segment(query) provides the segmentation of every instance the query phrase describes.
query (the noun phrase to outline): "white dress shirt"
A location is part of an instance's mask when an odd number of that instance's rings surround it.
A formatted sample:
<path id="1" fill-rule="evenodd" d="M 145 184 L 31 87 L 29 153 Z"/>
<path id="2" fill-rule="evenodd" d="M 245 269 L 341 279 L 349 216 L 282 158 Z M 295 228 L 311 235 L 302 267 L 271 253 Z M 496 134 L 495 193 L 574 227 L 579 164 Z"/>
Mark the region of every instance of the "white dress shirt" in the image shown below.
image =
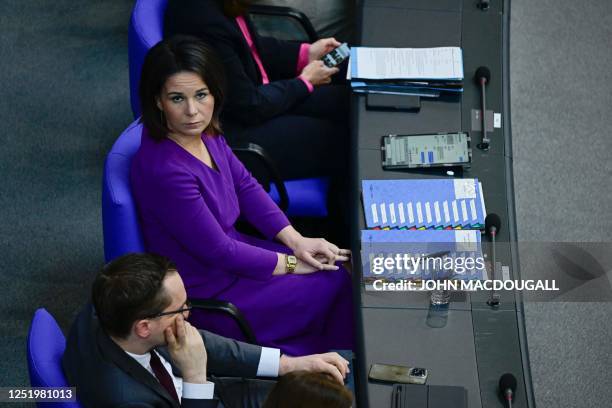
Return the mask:
<path id="1" fill-rule="evenodd" d="M 214 394 L 214 383 L 210 382 L 199 384 L 184 382 L 182 378 L 174 375 L 170 363 L 161 355 L 155 351 L 152 351 L 157 353 L 163 365 L 172 378 L 179 400 L 182 398 L 195 399 L 212 399 Z M 280 361 L 280 350 L 272 348 L 262 347 L 260 358 L 256 375 L 263 377 L 278 377 Z M 150 353 L 142 354 L 135 354 L 126 351 L 127 354 L 133 358 L 153 375 L 155 375 L 151 367 L 150 362 L 151 357 Z"/>

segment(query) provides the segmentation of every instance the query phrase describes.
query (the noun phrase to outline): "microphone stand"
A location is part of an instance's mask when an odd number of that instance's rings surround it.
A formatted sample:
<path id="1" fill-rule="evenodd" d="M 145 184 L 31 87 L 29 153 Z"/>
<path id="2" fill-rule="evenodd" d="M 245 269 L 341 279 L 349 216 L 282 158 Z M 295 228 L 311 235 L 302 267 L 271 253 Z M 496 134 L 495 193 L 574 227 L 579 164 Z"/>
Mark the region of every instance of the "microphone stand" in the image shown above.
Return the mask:
<path id="1" fill-rule="evenodd" d="M 490 140 L 487 135 L 485 114 L 486 116 L 486 91 L 485 87 L 486 85 L 487 79 L 483 77 L 484 78 L 480 78 L 481 92 L 481 101 L 482 111 L 481 115 L 482 127 L 482 142 L 477 146 L 481 149 L 485 151 L 489 149 Z"/>
<path id="2" fill-rule="evenodd" d="M 508 404 L 508 408 L 512 408 L 512 390 L 507 390 L 505 394 L 506 398 L 505 398 Z"/>
<path id="3" fill-rule="evenodd" d="M 496 237 L 497 229 L 495 226 L 491 226 L 490 235 L 491 235 L 492 249 L 491 248 L 492 257 L 491 280 L 493 281 L 495 280 L 496 264 Z M 491 292 L 489 298 L 486 303 L 491 307 L 495 308 L 499 306 L 501 298 L 501 296 L 496 292 L 494 286 Z"/>

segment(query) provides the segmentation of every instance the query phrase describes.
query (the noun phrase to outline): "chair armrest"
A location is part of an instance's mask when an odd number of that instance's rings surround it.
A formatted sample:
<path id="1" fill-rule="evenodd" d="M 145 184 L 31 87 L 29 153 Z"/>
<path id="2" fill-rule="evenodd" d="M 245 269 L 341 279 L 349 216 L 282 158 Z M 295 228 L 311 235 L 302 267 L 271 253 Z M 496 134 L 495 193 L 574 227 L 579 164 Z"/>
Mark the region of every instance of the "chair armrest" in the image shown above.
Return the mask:
<path id="1" fill-rule="evenodd" d="M 233 143 L 231 146 L 234 153 L 245 166 L 268 192 L 270 189 L 270 183 L 274 183 L 278 191 L 280 199 L 279 206 L 283 212 L 286 212 L 289 206 L 289 197 L 284 183 L 273 161 L 263 148 L 259 145 L 249 142 L 244 143 Z"/>
<path id="2" fill-rule="evenodd" d="M 214 299 L 210 299 L 188 298 L 193 308 L 204 310 L 226 313 L 235 320 L 243 334 L 247 342 L 253 344 L 257 344 L 256 338 L 250 326 L 244 316 L 236 306 L 230 302 Z"/>
<path id="3" fill-rule="evenodd" d="M 249 14 L 256 14 L 270 16 L 288 17 L 297 21 L 301 26 L 308 38 L 308 42 L 312 43 L 318 40 L 318 36 L 312 24 L 306 15 L 296 9 L 290 7 L 286 7 L 266 5 L 251 5 L 249 8 Z"/>

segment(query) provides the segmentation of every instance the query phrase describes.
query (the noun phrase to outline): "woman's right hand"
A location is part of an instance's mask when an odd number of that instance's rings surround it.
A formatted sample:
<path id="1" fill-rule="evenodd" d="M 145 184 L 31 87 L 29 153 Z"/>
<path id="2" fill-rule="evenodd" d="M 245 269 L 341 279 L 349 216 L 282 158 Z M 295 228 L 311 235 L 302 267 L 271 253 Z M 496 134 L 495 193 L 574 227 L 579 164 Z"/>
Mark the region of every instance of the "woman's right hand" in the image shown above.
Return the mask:
<path id="1" fill-rule="evenodd" d="M 337 67 L 331 68 L 327 67 L 321 60 L 317 60 L 309 63 L 304 67 L 301 73 L 302 77 L 310 82 L 313 86 L 317 86 L 331 83 L 331 76 L 339 71 Z"/>

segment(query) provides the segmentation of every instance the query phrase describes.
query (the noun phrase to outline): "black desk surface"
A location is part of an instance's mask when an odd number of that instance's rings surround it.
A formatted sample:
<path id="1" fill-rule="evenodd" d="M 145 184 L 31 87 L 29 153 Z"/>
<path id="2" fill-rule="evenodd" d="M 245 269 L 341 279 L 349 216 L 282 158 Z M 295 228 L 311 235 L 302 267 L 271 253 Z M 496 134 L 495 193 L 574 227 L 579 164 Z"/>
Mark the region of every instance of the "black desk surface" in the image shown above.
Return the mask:
<path id="1" fill-rule="evenodd" d="M 353 204 L 353 247 L 354 265 L 361 265 L 359 237 L 364 225 L 360 186 L 363 179 L 393 179 L 442 177 L 431 174 L 385 171 L 381 168 L 380 139 L 385 134 L 412 134 L 449 131 L 467 131 L 477 143 L 481 139 L 481 131 L 472 131 L 471 110 L 480 110 L 480 89 L 471 79 L 478 66 L 485 65 L 491 70 L 491 81 L 487 88 L 487 109 L 502 115 L 502 126 L 489 133 L 492 147 L 486 153 L 474 147 L 472 167 L 462 177 L 476 177 L 482 182 L 487 212 L 498 214 L 503 222 L 498 241 L 516 242 L 512 177 L 512 155 L 509 107 L 508 45 L 509 3 L 492 0 L 490 10 L 482 11 L 476 7 L 477 0 L 404 1 L 388 0 L 365 0 L 360 3 L 360 25 L 359 45 L 377 47 L 420 47 L 459 46 L 463 49 L 465 84 L 461 98 L 422 99 L 420 111 L 415 113 L 370 111 L 365 108 L 365 97 L 354 95 L 352 102 Z M 495 311 L 486 305 L 487 293 L 454 294 L 446 326 L 442 328 L 432 328 L 426 325 L 429 302 L 428 294 L 400 292 L 366 292 L 360 281 L 360 271 L 357 267 L 354 282 L 358 339 L 356 376 L 358 405 L 378 408 L 390 406 L 391 386 L 369 383 L 366 375 L 372 362 L 424 367 L 429 369 L 428 385 L 458 385 L 467 388 L 469 407 L 504 407 L 497 395 L 497 383 L 502 373 L 511 372 L 516 376 L 519 384 L 514 407 L 534 407 L 526 345 L 522 304 L 519 297 L 509 293 L 503 294 L 501 307 Z M 517 255 L 510 245 L 499 245 L 496 260 L 510 267 L 510 277 L 519 279 Z"/>

